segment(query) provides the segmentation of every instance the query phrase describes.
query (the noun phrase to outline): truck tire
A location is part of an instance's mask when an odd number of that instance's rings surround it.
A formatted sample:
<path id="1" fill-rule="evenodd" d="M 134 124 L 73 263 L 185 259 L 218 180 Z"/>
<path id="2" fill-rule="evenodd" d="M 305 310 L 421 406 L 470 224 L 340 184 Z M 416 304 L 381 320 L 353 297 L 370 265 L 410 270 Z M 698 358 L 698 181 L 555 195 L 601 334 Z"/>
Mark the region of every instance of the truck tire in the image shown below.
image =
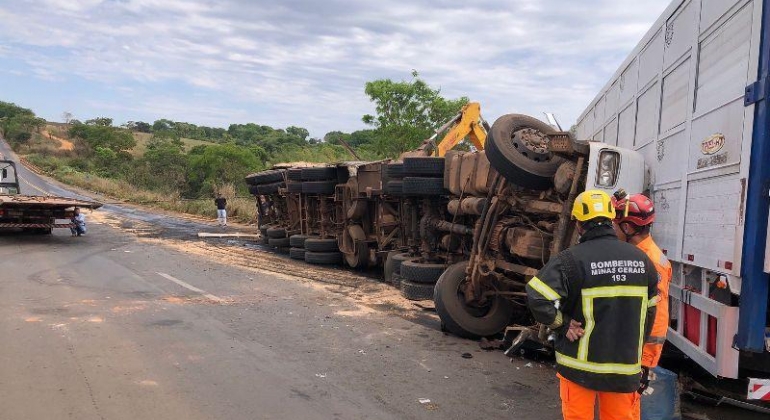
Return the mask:
<path id="1" fill-rule="evenodd" d="M 448 191 L 444 189 L 444 185 L 443 178 L 411 177 L 405 177 L 403 180 L 403 195 L 408 196 L 440 196 L 448 194 Z"/>
<path id="2" fill-rule="evenodd" d="M 386 183 L 385 188 L 385 194 L 396 196 L 403 196 L 403 181 L 395 181 L 391 180 Z"/>
<path id="3" fill-rule="evenodd" d="M 436 177 L 443 177 L 444 173 L 445 161 L 444 157 L 422 156 L 415 157 L 405 157 L 403 163 L 403 172 L 404 176 L 415 176 L 419 177 L 423 176 Z"/>
<path id="4" fill-rule="evenodd" d="M 307 235 L 301 235 L 297 234 L 299 235 L 294 235 L 290 236 L 290 243 L 291 247 L 298 248 L 304 248 L 305 246 L 305 241 L 309 238 L 311 238 Z"/>
<path id="5" fill-rule="evenodd" d="M 302 182 L 302 193 L 309 194 L 314 194 L 331 195 L 335 193 L 336 181 L 313 181 L 309 182 Z"/>
<path id="6" fill-rule="evenodd" d="M 389 163 L 386 167 L 387 174 L 387 178 L 394 179 L 399 179 L 403 178 L 404 174 L 404 163 Z"/>
<path id="7" fill-rule="evenodd" d="M 466 281 L 466 270 L 468 262 L 464 261 L 449 266 L 436 283 L 433 296 L 437 313 L 441 320 L 443 329 L 457 336 L 465 338 L 475 338 L 491 336 L 503 331 L 510 321 L 513 311 L 513 307 L 511 302 L 501 297 L 495 297 L 487 307 L 472 307 L 467 304 L 459 289 L 462 283 Z"/>
<path id="8" fill-rule="evenodd" d="M 269 170 L 251 174 L 246 176 L 246 183 L 250 185 L 255 185 L 268 184 L 278 182 L 284 180 L 284 170 Z"/>
<path id="9" fill-rule="evenodd" d="M 432 299 L 434 284 L 415 283 L 403 278 L 400 282 L 400 288 L 402 296 L 407 299 L 418 301 Z"/>
<path id="10" fill-rule="evenodd" d="M 545 135 L 555 132 L 550 126 L 534 118 L 518 114 L 508 114 L 497 119 L 491 128 L 485 145 L 486 149 L 486 155 L 492 167 L 510 182 L 525 188 L 540 190 L 545 190 L 552 186 L 552 178 L 564 160 L 560 157 L 552 154 L 542 145 L 535 142 L 545 140 Z"/>
<path id="11" fill-rule="evenodd" d="M 305 251 L 305 261 L 312 264 L 341 264 L 343 259 L 342 257 L 342 253 L 338 252 L 321 252 Z"/>
<path id="12" fill-rule="evenodd" d="M 391 284 L 396 288 L 400 290 L 400 286 L 403 279 L 398 273 L 393 273 L 391 279 Z"/>
<path id="13" fill-rule="evenodd" d="M 300 182 L 288 182 L 287 185 L 287 191 L 290 193 L 302 193 L 302 183 Z"/>
<path id="14" fill-rule="evenodd" d="M 286 229 L 282 228 L 267 228 L 266 233 L 267 237 L 272 238 L 285 238 L 287 234 Z"/>
<path id="15" fill-rule="evenodd" d="M 289 254 L 290 258 L 304 261 L 306 252 L 305 250 L 306 249 L 293 247 L 289 249 Z"/>
<path id="16" fill-rule="evenodd" d="M 285 184 L 282 182 L 276 182 L 274 183 L 257 185 L 256 188 L 258 195 L 267 195 L 274 194 L 278 193 L 280 188 L 284 187 Z"/>
<path id="17" fill-rule="evenodd" d="M 302 168 L 292 168 L 287 170 L 287 179 L 291 181 L 302 181 Z"/>
<path id="18" fill-rule="evenodd" d="M 280 248 L 289 248 L 290 246 L 290 238 L 289 238 L 283 237 L 285 238 L 270 238 L 269 241 L 269 245 L 273 247 Z"/>
<path id="19" fill-rule="evenodd" d="M 267 234 L 267 230 L 268 232 L 269 228 L 265 226 L 259 228 L 261 235 L 261 239 L 262 243 L 267 245 L 269 240 L 269 236 Z"/>
<path id="20" fill-rule="evenodd" d="M 305 248 L 306 250 L 318 253 L 319 252 L 339 252 L 338 244 L 336 239 L 327 239 L 309 238 L 305 240 Z"/>
<path id="21" fill-rule="evenodd" d="M 435 284 L 446 269 L 446 264 L 426 263 L 421 263 L 416 259 L 410 259 L 412 260 L 403 261 L 400 266 L 399 272 L 402 278 L 414 283 L 427 284 Z"/>
<path id="22" fill-rule="evenodd" d="M 249 185 L 248 189 L 250 194 L 255 195 L 255 196 L 260 194 L 259 193 L 256 185 Z"/>
<path id="23" fill-rule="evenodd" d="M 301 181 L 313 181 L 334 180 L 336 184 L 337 176 L 337 167 L 312 167 L 308 168 L 301 168 Z"/>

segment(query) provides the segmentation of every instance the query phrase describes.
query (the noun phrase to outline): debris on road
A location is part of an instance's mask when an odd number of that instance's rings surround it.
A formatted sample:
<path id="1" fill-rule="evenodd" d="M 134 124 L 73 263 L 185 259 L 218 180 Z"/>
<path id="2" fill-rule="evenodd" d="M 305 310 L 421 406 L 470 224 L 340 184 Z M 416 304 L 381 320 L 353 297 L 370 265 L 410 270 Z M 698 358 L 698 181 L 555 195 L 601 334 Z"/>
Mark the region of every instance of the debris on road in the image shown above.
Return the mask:
<path id="1" fill-rule="evenodd" d="M 466 359 L 470 359 L 473 358 L 473 355 L 470 353 L 465 352 L 467 353 L 462 353 L 461 357 Z"/>
<path id="2" fill-rule="evenodd" d="M 501 350 L 505 348 L 505 341 L 497 339 L 493 340 L 489 340 L 486 338 L 482 338 L 479 343 L 479 348 L 486 350 Z"/>

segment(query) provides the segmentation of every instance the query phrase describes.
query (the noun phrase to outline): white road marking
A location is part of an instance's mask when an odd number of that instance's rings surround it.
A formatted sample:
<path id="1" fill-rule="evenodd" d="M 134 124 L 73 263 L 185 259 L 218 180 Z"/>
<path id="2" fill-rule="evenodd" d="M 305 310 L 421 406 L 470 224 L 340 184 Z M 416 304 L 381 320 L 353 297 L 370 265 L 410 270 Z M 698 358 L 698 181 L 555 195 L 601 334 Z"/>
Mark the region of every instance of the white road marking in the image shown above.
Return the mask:
<path id="1" fill-rule="evenodd" d="M 223 302 L 224 300 L 214 295 L 210 294 L 203 290 L 191 285 L 168 274 L 159 272 L 155 273 L 189 290 L 200 294 L 212 301 L 219 303 Z"/>

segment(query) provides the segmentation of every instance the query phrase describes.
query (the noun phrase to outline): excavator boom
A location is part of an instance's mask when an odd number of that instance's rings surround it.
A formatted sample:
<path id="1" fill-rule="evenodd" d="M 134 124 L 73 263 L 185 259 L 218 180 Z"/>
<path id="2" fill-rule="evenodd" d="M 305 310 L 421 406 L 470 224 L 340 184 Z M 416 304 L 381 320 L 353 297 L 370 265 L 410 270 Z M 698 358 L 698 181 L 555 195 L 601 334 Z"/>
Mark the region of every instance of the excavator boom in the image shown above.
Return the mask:
<path id="1" fill-rule="evenodd" d="M 477 102 L 470 102 L 464 106 L 460 112 L 452 119 L 436 131 L 435 135 L 425 141 L 417 150 L 424 153 L 431 155 L 435 153 L 436 156 L 443 157 L 447 151 L 451 150 L 465 138 L 467 137 L 477 150 L 483 150 L 487 134 L 487 131 L 480 113 L 480 104 Z M 437 145 L 435 141 L 438 136 L 447 129 L 449 129 Z"/>

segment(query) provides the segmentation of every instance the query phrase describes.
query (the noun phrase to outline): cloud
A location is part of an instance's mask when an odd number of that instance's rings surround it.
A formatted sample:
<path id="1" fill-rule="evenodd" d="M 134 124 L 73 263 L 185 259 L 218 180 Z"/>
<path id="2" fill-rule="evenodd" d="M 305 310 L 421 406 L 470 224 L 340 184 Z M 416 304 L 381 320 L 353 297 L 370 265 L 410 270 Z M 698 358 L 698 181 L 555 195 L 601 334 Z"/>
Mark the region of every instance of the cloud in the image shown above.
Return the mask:
<path id="1" fill-rule="evenodd" d="M 365 82 L 381 78 L 408 79 L 415 68 L 431 86 L 440 87 L 447 97 L 467 96 L 480 102 L 488 120 L 510 111 L 538 115 L 543 111 L 555 111 L 564 123 L 573 122 L 665 7 L 669 0 L 594 0 L 589 8 L 584 2 L 523 0 L 470 2 L 450 0 L 382 0 L 378 2 L 289 0 L 279 2 L 260 0 L 183 1 L 179 0 L 24 0 L 0 4 L 0 55 L 26 69 L 26 83 L 78 80 L 89 87 L 81 112 L 101 115 L 110 110 L 118 120 L 136 119 L 136 112 L 150 119 L 173 116 L 179 120 L 218 125 L 250 121 L 272 126 L 293 125 L 306 126 L 315 137 L 337 129 L 348 131 L 363 128 L 360 117 L 373 109 L 363 91 Z M 23 102 L 34 109 L 47 98 L 24 98 Z M 148 98 L 166 98 L 147 108 Z M 112 102 L 104 98 L 107 92 L 115 95 Z"/>

